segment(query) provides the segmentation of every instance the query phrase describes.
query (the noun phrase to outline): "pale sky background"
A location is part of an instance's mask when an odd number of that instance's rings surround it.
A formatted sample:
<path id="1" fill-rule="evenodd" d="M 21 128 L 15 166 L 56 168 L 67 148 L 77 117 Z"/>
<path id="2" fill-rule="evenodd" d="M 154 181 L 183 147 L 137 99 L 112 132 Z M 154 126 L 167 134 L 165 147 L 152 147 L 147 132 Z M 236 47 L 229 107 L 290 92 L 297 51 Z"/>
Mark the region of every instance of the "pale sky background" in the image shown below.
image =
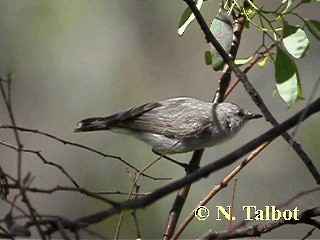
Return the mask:
<path id="1" fill-rule="evenodd" d="M 105 1 L 54 1 L 32 0 L 26 1 L 0 0 L 0 73 L 3 77 L 9 69 L 14 72 L 13 93 L 12 98 L 15 117 L 19 126 L 45 131 L 67 140 L 90 146 L 106 153 L 122 157 L 137 167 L 142 168 L 156 158 L 149 146 L 130 137 L 107 132 L 76 134 L 72 131 L 78 121 L 87 117 L 104 116 L 144 103 L 179 96 L 189 96 L 205 101 L 211 101 L 215 92 L 219 75 L 204 63 L 204 53 L 208 48 L 199 26 L 194 22 L 182 37 L 177 36 L 177 28 L 180 17 L 187 5 L 182 1 L 113 0 Z M 278 138 L 258 156 L 239 174 L 235 199 L 237 222 L 244 216 L 241 209 L 243 205 L 254 205 L 260 207 L 282 203 L 300 192 L 317 186 L 303 163 L 283 139 Z M 59 164 L 84 188 L 94 191 L 118 190 L 127 192 L 131 187 L 131 182 L 125 170 L 125 166 L 116 160 L 102 157 L 88 151 L 59 143 L 39 135 L 20 133 L 25 148 L 40 150 L 46 159 Z M 73 219 L 105 209 L 109 206 L 76 193 L 61 193 L 47 194 L 27 194 L 41 214 L 61 215 Z M 274 66 L 269 63 L 263 69 L 257 66 L 247 75 L 275 117 L 281 122 L 303 108 L 307 101 L 301 101 L 289 109 L 275 91 Z M 137 212 L 143 238 L 162 238 L 169 212 L 176 194 L 174 193 L 146 208 Z M 23 154 L 23 175 L 31 172 L 35 178 L 32 187 L 51 188 L 57 185 L 72 186 L 70 182 L 56 169 L 43 163 L 32 154 Z M 182 238 L 195 238 L 212 228 L 218 231 L 227 228 L 228 221 L 216 221 L 214 215 L 216 205 L 230 206 L 232 196 L 233 182 L 206 205 L 212 213 L 207 221 L 194 220 L 184 233 Z M 206 150 L 201 165 L 209 164 L 272 127 L 263 119 L 249 123 L 236 138 L 225 144 Z M 315 83 L 320 75 L 320 44 L 308 33 L 311 42 L 308 55 L 298 62 L 304 98 L 308 99 Z M 297 133 L 296 138 L 320 171 L 319 152 L 320 114 L 302 123 Z M 193 185 L 181 217 L 181 221 L 207 193 L 233 169 L 234 164 Z M 244 31 L 238 57 L 246 57 L 254 51 L 261 41 L 261 33 L 253 28 Z M 155 176 L 181 178 L 185 171 L 164 160 L 147 172 Z M 267 238 L 292 237 L 302 238 L 312 227 L 299 225 L 285 227 L 263 236 Z M 16 177 L 16 153 L 0 145 L 1 167 L 8 173 Z M 240 84 L 227 100 L 245 107 L 254 112 L 258 110 Z M 320 192 L 303 197 L 289 206 L 289 210 L 297 207 L 302 210 L 319 205 Z M 91 228 L 112 239 L 118 220 L 118 215 Z M 136 238 L 132 216 L 128 212 L 125 216 L 120 238 Z M 148 192 L 167 183 L 144 178 L 140 180 L 141 192 Z M 302 15 L 309 18 L 319 20 L 319 5 L 313 4 L 301 8 Z M 203 12 L 208 23 L 217 12 L 217 6 L 211 2 Z M 0 102 L 0 124 L 10 122 L 2 99 Z M 0 130 L 1 140 L 16 144 L 10 130 Z M 0 219 L 8 212 L 9 206 L 1 201 Z M 188 162 L 192 153 L 175 156 L 178 160 Z M 258 1 L 264 3 L 266 9 L 273 9 L 274 1 Z M 125 196 L 115 196 L 114 200 L 124 200 Z M 319 231 L 312 236 L 320 239 Z M 294 24 L 302 24 L 294 18 Z M 16 192 L 12 191 L 11 200 Z M 316 96 L 320 95 L 319 89 Z"/>

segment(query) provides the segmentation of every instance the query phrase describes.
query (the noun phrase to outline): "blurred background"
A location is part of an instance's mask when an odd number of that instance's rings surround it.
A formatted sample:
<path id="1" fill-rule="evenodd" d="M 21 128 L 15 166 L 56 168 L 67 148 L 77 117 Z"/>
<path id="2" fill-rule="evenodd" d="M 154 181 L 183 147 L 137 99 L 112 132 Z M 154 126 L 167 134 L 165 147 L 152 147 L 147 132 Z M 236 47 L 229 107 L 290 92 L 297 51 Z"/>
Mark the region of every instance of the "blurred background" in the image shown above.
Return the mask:
<path id="1" fill-rule="evenodd" d="M 153 1 L 111 0 L 107 1 L 59 0 L 55 1 L 33 0 L 26 1 L 0 0 L 0 75 L 5 76 L 8 71 L 13 71 L 12 97 L 14 113 L 18 125 L 26 128 L 39 129 L 65 139 L 89 146 L 109 154 L 120 156 L 138 168 L 142 168 L 156 158 L 149 146 L 133 138 L 108 132 L 73 133 L 76 123 L 83 118 L 108 115 L 144 103 L 179 96 L 188 96 L 205 101 L 212 101 L 220 74 L 215 72 L 204 63 L 204 53 L 208 46 L 198 25 L 194 22 L 182 37 L 178 37 L 177 30 L 180 17 L 187 5 L 182 1 Z M 313 178 L 297 155 L 282 138 L 278 138 L 237 175 L 237 189 L 235 195 L 235 203 L 237 220 L 234 225 L 244 217 L 242 205 L 254 205 L 259 208 L 282 203 L 300 192 L 317 186 Z M 108 158 L 31 133 L 20 133 L 25 148 L 40 150 L 46 159 L 62 166 L 77 182 L 80 186 L 93 191 L 129 191 L 132 184 L 123 164 L 116 160 Z M 63 216 L 73 219 L 107 209 L 108 205 L 76 193 L 59 192 L 51 194 L 27 194 L 40 214 Z M 275 91 L 274 66 L 268 63 L 263 69 L 257 66 L 247 74 L 250 80 L 262 96 L 265 103 L 280 123 L 307 105 L 307 101 L 301 101 L 289 109 Z M 137 211 L 138 218 L 143 238 L 162 238 L 169 212 L 176 194 L 174 193 L 146 208 Z M 31 186 L 41 188 L 51 188 L 58 185 L 73 186 L 67 178 L 54 167 L 43 164 L 36 156 L 25 153 L 23 157 L 23 176 L 30 172 L 35 178 Z M 232 200 L 232 183 L 206 205 L 212 215 L 205 221 L 194 220 L 183 234 L 182 238 L 195 238 L 210 229 L 218 231 L 228 228 L 227 220 L 215 221 L 216 205 L 229 206 Z M 248 124 L 232 141 L 205 151 L 201 165 L 209 164 L 272 127 L 264 120 L 257 120 Z M 320 72 L 319 63 L 320 45 L 309 33 L 310 49 L 306 57 L 298 61 L 304 98 L 308 99 Z M 320 114 L 309 119 L 301 125 L 295 137 L 320 171 L 319 152 Z M 238 164 L 234 164 L 193 185 L 180 220 L 182 220 L 206 194 Z M 244 31 L 238 57 L 248 57 L 260 44 L 262 39 L 259 31 L 253 28 Z M 184 170 L 162 159 L 146 173 L 158 177 L 180 178 L 185 175 Z M 284 227 L 262 237 L 266 238 L 293 237 L 301 238 L 310 230 L 310 226 L 299 225 Z M 0 145 L 1 166 L 5 172 L 17 177 L 16 152 Z M 259 112 L 240 83 L 227 100 L 245 107 L 254 112 Z M 120 216 L 117 215 L 90 228 L 112 239 Z M 320 192 L 300 198 L 287 208 L 303 210 L 319 205 Z M 127 211 L 119 238 L 135 238 L 136 234 L 132 216 Z M 319 6 L 314 4 L 307 4 L 299 9 L 302 15 L 311 19 L 319 20 Z M 166 184 L 166 181 L 154 181 L 147 178 L 140 178 L 141 192 L 147 192 Z M 203 9 L 203 14 L 209 24 L 218 10 L 217 4 L 212 3 Z M 0 104 L 0 124 L 10 123 L 2 98 Z M 12 131 L 1 129 L 1 140 L 15 144 Z M 4 217 L 11 207 L 1 201 L 0 218 Z M 188 162 L 192 154 L 175 155 L 176 160 Z M 266 9 L 276 7 L 274 1 L 255 1 L 264 4 Z M 125 200 L 127 196 L 111 196 L 115 200 Z M 12 190 L 9 198 L 11 201 L 16 192 Z M 320 238 L 319 230 L 311 237 Z M 300 23 L 295 17 L 292 23 Z"/>

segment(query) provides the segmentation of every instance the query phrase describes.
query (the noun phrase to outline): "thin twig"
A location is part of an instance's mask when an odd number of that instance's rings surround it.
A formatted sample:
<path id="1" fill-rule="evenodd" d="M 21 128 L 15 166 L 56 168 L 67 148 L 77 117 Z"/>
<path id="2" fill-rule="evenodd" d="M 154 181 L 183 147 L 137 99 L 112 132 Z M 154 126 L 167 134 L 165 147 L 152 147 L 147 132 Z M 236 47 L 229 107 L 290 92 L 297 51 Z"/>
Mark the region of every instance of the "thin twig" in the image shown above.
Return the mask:
<path id="1" fill-rule="evenodd" d="M 318 228 L 315 227 L 313 228 L 301 239 L 304 240 L 311 236 L 314 230 Z"/>
<path id="2" fill-rule="evenodd" d="M 191 185 L 190 183 L 189 185 L 183 186 L 178 192 L 173 205 L 170 211 L 167 224 L 164 235 L 164 240 L 169 239 L 171 239 L 172 235 L 173 235 L 179 218 L 183 207 L 188 195 Z M 194 152 L 192 157 L 189 163 L 191 171 L 186 173 L 186 175 L 188 175 L 195 171 L 199 168 L 200 161 L 204 151 L 203 149 Z"/>
<path id="3" fill-rule="evenodd" d="M 11 96 L 11 93 L 6 94 L 4 87 L 3 88 L 2 78 L 0 78 L 0 85 L 1 93 L 3 97 L 7 110 L 9 114 L 10 120 L 13 126 L 16 126 L 16 122 L 14 117 L 12 107 L 9 100 L 9 96 Z M 19 137 L 18 132 L 16 129 L 13 129 L 14 135 L 18 146 L 17 157 L 18 165 L 17 169 L 18 175 L 18 180 L 20 184 L 21 178 L 22 165 L 21 154 L 22 144 Z M 7 80 L 9 85 L 11 84 L 11 80 L 9 77 Z M 8 89 L 10 90 L 11 88 L 9 87 Z"/>
<path id="4" fill-rule="evenodd" d="M 138 219 L 137 217 L 136 210 L 133 210 L 131 213 L 132 217 L 133 215 L 134 222 L 136 229 L 137 235 L 136 239 L 140 239 L 142 238 L 141 231 L 139 225 Z M 139 192 L 140 187 L 138 185 L 136 188 L 136 192 L 134 193 L 138 194 Z M 136 198 L 139 196 L 135 195 L 135 199 Z"/>
<path id="5" fill-rule="evenodd" d="M 80 188 L 80 187 L 74 179 L 68 173 L 62 166 L 53 162 L 46 160 L 46 158 L 42 155 L 40 151 L 36 150 L 26 149 L 22 148 L 20 151 L 28 153 L 30 153 L 34 154 L 45 164 L 53 166 L 60 170 L 74 185 L 78 188 Z M 7 147 L 16 151 L 19 151 L 19 150 L 17 147 L 13 145 L 3 141 L 0 141 L 0 145 L 6 146 Z"/>
<path id="6" fill-rule="evenodd" d="M 113 206 L 117 206 L 119 204 L 118 203 L 114 201 L 101 196 L 98 193 L 92 192 L 80 187 L 75 188 L 63 186 L 57 186 L 50 189 L 44 189 L 33 187 L 20 187 L 22 186 L 8 184 L 7 187 L 11 189 L 19 189 L 23 188 L 24 191 L 27 192 L 39 193 L 50 194 L 57 192 L 79 192 L 83 194 L 102 201 L 107 203 Z M 3 185 L 1 184 L 0 184 L 1 187 Z"/>
<path id="7" fill-rule="evenodd" d="M 17 183 L 21 186 L 22 181 L 21 177 L 22 167 L 22 150 L 23 146 L 20 139 L 18 131 L 15 127 L 17 126 L 13 112 L 11 103 L 8 98 L 11 98 L 11 87 L 8 87 L 8 91 L 7 97 L 3 86 L 2 78 L 0 78 L 0 87 L 1 91 L 9 116 L 11 123 L 14 128 L 14 129 L 13 130 L 16 142 L 18 146 L 17 155 L 17 160 L 18 164 L 17 168 L 18 176 Z M 38 216 L 37 212 L 32 206 L 24 190 L 20 188 L 21 197 L 22 195 L 22 200 L 26 205 L 30 213 L 31 219 L 36 222 L 37 220 L 37 216 Z M 45 236 L 41 228 L 38 224 L 36 224 L 36 228 L 38 232 L 42 239 L 45 239 Z M 11 84 L 11 75 L 8 75 L 8 84 Z"/>
<path id="8" fill-rule="evenodd" d="M 49 194 L 61 191 L 72 192 L 79 192 L 92 197 L 96 197 L 96 195 L 129 195 L 127 194 L 129 193 L 116 190 L 117 191 L 89 191 L 83 188 L 72 188 L 74 187 L 60 186 L 58 185 L 50 189 L 44 189 L 33 187 L 24 187 L 25 190 L 30 192 L 41 193 Z M 7 187 L 11 189 L 17 189 L 20 187 L 16 184 L 0 183 L 0 187 Z M 138 196 L 145 196 L 151 193 L 149 192 L 143 193 L 139 192 L 141 193 L 134 193 L 131 195 Z"/>
<path id="9" fill-rule="evenodd" d="M 232 197 L 231 210 L 231 214 L 229 222 L 229 229 L 232 229 L 232 225 L 234 213 L 234 207 L 235 199 L 235 195 L 237 184 L 237 178 L 235 178 L 234 186 L 233 191 Z"/>
<path id="10" fill-rule="evenodd" d="M 221 190 L 226 187 L 229 182 L 252 160 L 253 160 L 257 153 L 262 151 L 269 143 L 270 142 L 266 142 L 258 147 L 253 151 L 252 151 L 248 157 L 244 160 L 235 168 L 222 180 L 220 184 L 216 185 L 210 192 L 210 193 L 206 195 L 194 209 L 195 209 L 199 206 L 201 206 L 205 205 Z M 175 233 L 172 239 L 174 240 L 178 238 L 188 225 L 194 218 L 194 211 L 191 211 L 188 215 Z"/>
<path id="11" fill-rule="evenodd" d="M 39 134 L 46 137 L 53 139 L 65 145 L 69 145 L 84 149 L 97 154 L 104 157 L 118 160 L 124 164 L 138 172 L 140 171 L 139 169 L 135 167 L 131 164 L 126 161 L 121 157 L 104 153 L 100 151 L 90 147 L 74 142 L 68 141 L 64 139 L 58 137 L 46 132 L 36 129 L 32 129 L 21 127 L 2 124 L 4 125 L 0 125 L 0 128 L 5 129 L 15 129 L 22 132 L 30 132 L 35 134 Z M 142 175 L 149 178 L 153 180 L 171 180 L 171 178 L 161 178 L 153 177 L 149 175 L 143 173 L 140 175 Z"/>

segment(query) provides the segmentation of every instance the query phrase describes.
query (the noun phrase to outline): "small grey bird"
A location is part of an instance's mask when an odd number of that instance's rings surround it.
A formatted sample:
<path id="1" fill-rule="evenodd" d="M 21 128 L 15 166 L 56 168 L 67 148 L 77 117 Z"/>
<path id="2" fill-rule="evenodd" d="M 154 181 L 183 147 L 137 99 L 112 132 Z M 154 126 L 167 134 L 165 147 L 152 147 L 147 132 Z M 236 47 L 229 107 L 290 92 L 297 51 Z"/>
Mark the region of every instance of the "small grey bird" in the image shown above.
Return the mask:
<path id="1" fill-rule="evenodd" d="M 152 103 L 147 103 L 140 106 L 129 109 L 129 110 L 104 117 L 98 117 L 85 119 L 79 122 L 75 130 L 77 132 L 107 130 L 134 136 L 152 146 L 152 150 L 159 154 L 168 154 L 183 153 L 197 150 L 215 145 L 225 141 L 232 137 L 244 126 L 246 122 L 252 119 L 261 118 L 263 115 L 250 113 L 248 110 L 241 108 L 235 104 L 226 102 L 215 104 L 205 102 L 191 98 L 184 97 L 180 97 Z"/>

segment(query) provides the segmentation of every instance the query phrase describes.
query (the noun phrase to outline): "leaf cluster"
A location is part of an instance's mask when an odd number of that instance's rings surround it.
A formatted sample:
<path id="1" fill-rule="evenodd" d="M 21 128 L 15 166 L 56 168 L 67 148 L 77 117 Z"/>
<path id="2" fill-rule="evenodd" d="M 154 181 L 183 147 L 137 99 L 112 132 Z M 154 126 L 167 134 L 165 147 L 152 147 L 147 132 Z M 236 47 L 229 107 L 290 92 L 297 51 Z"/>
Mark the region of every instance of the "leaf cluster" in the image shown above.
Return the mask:
<path id="1" fill-rule="evenodd" d="M 320 2 L 319 0 L 285 0 L 277 2 L 278 6 L 272 10 L 265 10 L 263 6 L 259 6 L 251 0 L 241 1 L 237 0 L 235 1 L 225 1 L 224 6 L 221 6 L 218 14 L 213 17 L 210 29 L 226 52 L 230 52 L 233 36 L 233 18 L 241 15 L 246 17 L 246 28 L 253 28 L 261 32 L 262 36 L 262 41 L 260 45 L 257 49 L 253 49 L 252 55 L 244 59 L 236 59 L 235 63 L 240 66 L 248 64 L 256 54 L 262 51 L 266 51 L 268 48 L 267 44 L 273 44 L 276 48 L 275 53 L 269 52 L 259 63 L 259 67 L 264 67 L 266 63 L 270 62 L 274 64 L 275 74 L 275 84 L 280 96 L 290 108 L 297 100 L 303 99 L 302 92 L 302 86 L 298 67 L 296 62 L 307 55 L 310 43 L 309 38 L 306 31 L 310 33 L 316 40 L 320 41 L 320 21 L 301 16 L 297 11 L 304 4 L 316 4 Z M 206 65 L 211 65 L 215 71 L 221 71 L 224 63 L 222 58 L 212 45 L 210 50 L 204 52 Z M 181 17 L 177 34 L 181 35 L 185 32 L 187 28 L 195 19 L 189 7 L 186 8 Z M 211 1 L 196 0 L 196 5 L 199 10 L 204 7 Z M 294 16 L 301 22 L 301 26 L 295 26 L 288 19 L 289 16 Z"/>

